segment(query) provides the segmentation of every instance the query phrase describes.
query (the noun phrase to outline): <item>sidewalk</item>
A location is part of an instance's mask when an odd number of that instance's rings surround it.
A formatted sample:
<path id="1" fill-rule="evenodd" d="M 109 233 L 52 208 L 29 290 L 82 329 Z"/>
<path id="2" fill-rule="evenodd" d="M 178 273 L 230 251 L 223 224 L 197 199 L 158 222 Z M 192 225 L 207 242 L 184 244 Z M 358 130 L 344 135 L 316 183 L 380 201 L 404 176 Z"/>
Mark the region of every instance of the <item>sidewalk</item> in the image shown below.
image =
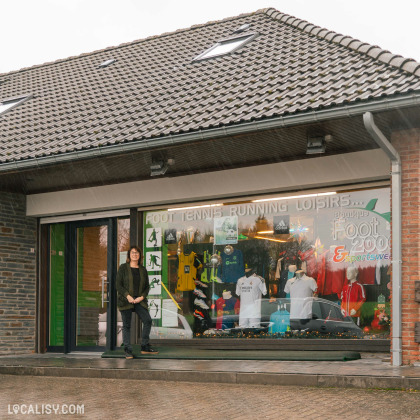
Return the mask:
<path id="1" fill-rule="evenodd" d="M 77 353 L 67 355 L 54 353 L 13 356 L 0 356 L 0 374 L 19 375 L 96 378 L 196 382 L 274 385 L 289 385 L 319 387 L 368 388 L 420 390 L 420 366 L 391 367 L 388 354 L 380 354 L 362 353 L 362 359 L 344 362 L 272 361 L 250 360 L 177 360 L 161 359 L 153 360 L 151 356 L 133 360 L 101 358 L 101 353 Z"/>

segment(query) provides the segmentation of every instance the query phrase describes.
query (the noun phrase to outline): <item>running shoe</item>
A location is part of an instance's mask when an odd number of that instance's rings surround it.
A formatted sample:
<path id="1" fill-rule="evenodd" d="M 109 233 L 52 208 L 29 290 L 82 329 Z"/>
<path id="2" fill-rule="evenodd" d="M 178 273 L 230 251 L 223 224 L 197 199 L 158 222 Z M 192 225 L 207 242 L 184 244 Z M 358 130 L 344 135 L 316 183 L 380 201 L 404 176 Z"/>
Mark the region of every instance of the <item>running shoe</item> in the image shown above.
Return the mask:
<path id="1" fill-rule="evenodd" d="M 209 306 L 202 300 L 197 298 L 194 300 L 194 304 L 199 307 L 203 309 L 209 309 Z"/>
<path id="2" fill-rule="evenodd" d="M 204 283 L 197 279 L 193 281 L 195 282 L 195 284 L 202 287 L 207 288 L 208 288 L 208 285 Z"/>
<path id="3" fill-rule="evenodd" d="M 201 320 L 205 319 L 204 318 L 204 314 L 201 312 L 197 310 L 196 309 L 193 315 L 195 315 L 193 316 Z"/>
<path id="4" fill-rule="evenodd" d="M 193 292 L 195 295 L 201 298 L 204 298 L 205 300 L 206 296 L 201 290 L 196 288 Z"/>

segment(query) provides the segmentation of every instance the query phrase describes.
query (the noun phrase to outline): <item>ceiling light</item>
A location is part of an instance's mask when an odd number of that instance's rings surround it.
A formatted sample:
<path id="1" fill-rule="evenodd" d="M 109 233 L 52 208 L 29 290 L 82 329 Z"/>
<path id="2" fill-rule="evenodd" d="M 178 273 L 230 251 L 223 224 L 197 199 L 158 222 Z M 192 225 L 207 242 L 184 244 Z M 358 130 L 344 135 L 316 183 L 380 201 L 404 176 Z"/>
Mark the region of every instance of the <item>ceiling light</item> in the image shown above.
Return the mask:
<path id="1" fill-rule="evenodd" d="M 283 240 L 275 239 L 259 236 L 254 236 L 254 238 L 266 240 L 274 242 L 278 242 L 283 243 L 288 242 L 287 240 Z"/>
<path id="2" fill-rule="evenodd" d="M 210 204 L 208 205 L 192 206 L 188 207 L 174 208 L 169 208 L 168 211 L 173 211 L 194 209 L 202 208 L 206 208 L 219 206 L 223 206 L 223 204 Z"/>
<path id="3" fill-rule="evenodd" d="M 295 199 L 306 198 L 322 196 L 334 195 L 338 193 L 336 192 L 324 192 L 326 193 L 308 194 L 293 196 L 287 196 L 271 198 L 264 199 L 252 200 L 252 202 L 258 202 L 275 201 L 282 200 Z"/>

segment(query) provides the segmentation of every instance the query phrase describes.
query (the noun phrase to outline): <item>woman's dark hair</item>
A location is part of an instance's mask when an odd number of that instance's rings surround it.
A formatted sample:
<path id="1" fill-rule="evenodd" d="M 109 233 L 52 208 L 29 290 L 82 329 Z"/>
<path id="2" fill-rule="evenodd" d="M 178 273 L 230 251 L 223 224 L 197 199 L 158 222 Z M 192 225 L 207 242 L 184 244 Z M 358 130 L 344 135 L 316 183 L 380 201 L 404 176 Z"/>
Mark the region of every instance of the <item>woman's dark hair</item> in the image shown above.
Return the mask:
<path id="1" fill-rule="evenodd" d="M 139 263 L 141 263 L 143 257 L 141 249 L 137 246 L 132 244 L 127 252 L 127 257 L 126 262 L 129 263 L 131 262 L 130 254 L 131 250 L 135 250 L 140 254 Z"/>

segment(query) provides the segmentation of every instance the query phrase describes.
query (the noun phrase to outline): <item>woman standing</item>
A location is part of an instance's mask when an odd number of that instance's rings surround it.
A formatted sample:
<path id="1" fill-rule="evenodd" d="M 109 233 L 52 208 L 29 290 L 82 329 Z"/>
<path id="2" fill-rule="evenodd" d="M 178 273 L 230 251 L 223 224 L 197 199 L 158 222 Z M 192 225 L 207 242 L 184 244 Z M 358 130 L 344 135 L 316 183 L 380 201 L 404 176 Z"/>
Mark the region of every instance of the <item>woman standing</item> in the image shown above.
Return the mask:
<path id="1" fill-rule="evenodd" d="M 127 262 L 120 265 L 117 275 L 116 284 L 118 295 L 118 301 L 117 306 L 121 313 L 123 324 L 122 330 L 124 347 L 126 359 L 133 359 L 134 357 L 130 340 L 130 332 L 132 311 L 136 313 L 143 323 L 141 350 L 141 354 L 155 354 L 159 353 L 149 345 L 149 338 L 152 324 L 152 320 L 148 311 L 147 296 L 149 292 L 149 283 L 148 274 L 145 268 L 141 263 L 142 256 L 140 248 L 132 245 L 127 253 Z"/>

